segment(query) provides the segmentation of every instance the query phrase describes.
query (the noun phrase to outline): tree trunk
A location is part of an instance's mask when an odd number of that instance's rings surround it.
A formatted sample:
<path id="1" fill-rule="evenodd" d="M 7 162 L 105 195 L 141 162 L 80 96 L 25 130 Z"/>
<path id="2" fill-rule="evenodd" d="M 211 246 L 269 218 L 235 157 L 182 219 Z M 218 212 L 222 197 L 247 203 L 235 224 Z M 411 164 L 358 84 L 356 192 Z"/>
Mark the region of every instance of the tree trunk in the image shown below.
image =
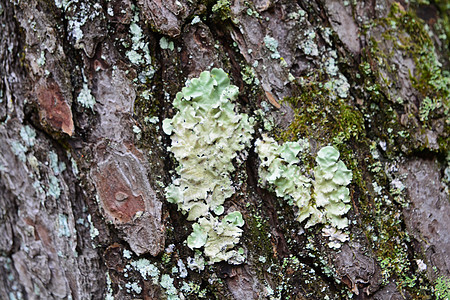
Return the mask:
<path id="1" fill-rule="evenodd" d="M 283 0 L 153 1 L 149 0 L 91 1 L 0 0 L 0 180 L 0 299 L 444 299 L 450 295 L 450 114 L 449 1 L 333 0 L 295 1 Z M 187 191 L 205 193 L 190 202 Z M 336 188 L 343 193 L 335 200 L 330 200 Z M 207 107 L 215 96 L 217 101 L 208 112 Z M 214 90 L 207 92 L 207 79 Z"/>

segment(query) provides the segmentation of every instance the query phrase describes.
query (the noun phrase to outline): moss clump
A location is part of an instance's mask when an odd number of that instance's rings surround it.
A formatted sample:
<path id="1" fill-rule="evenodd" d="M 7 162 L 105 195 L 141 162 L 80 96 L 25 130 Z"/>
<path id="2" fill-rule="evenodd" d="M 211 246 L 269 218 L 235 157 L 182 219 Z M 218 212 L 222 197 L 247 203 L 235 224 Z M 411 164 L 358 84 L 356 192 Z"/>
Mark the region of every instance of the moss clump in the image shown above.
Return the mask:
<path id="1" fill-rule="evenodd" d="M 314 79 L 318 81 L 310 81 L 299 86 L 298 95 L 285 98 L 284 101 L 290 103 L 295 113 L 295 118 L 288 128 L 278 133 L 278 139 L 285 141 L 298 139 L 299 137 L 312 136 L 317 140 L 325 144 L 332 140 L 337 143 L 361 140 L 365 135 L 365 129 L 363 116 L 357 109 L 349 105 L 345 99 L 338 99 L 332 100 L 329 95 L 329 91 L 325 89 L 320 76 Z"/>
<path id="2" fill-rule="evenodd" d="M 369 107 L 369 112 L 373 117 L 374 127 L 388 129 L 377 133 L 378 136 L 383 135 L 383 139 L 387 141 L 396 152 L 400 150 L 407 153 L 418 150 L 430 149 L 434 151 L 445 151 L 450 140 L 449 134 L 450 130 L 450 73 L 439 60 L 438 55 L 444 57 L 448 56 L 448 48 L 437 50 L 433 41 L 438 35 L 430 29 L 429 25 L 417 17 L 413 11 L 406 11 L 397 3 L 393 3 L 389 15 L 385 18 L 377 20 L 374 25 L 379 27 L 382 39 L 378 38 L 378 42 L 373 36 L 370 40 L 370 47 L 363 57 L 362 65 L 368 68 L 361 68 L 362 81 L 364 86 L 364 98 L 371 98 L 372 102 Z M 400 93 L 405 84 L 409 89 L 409 83 L 404 83 L 396 67 L 400 54 L 406 65 L 409 59 L 414 62 L 414 67 L 410 69 L 409 79 L 413 89 L 414 98 L 402 99 Z M 437 138 L 437 144 L 429 141 L 426 132 L 430 130 L 439 131 Z M 445 44 L 445 35 L 440 37 Z"/>
<path id="3" fill-rule="evenodd" d="M 217 2 L 213 5 L 211 10 L 213 14 L 219 18 L 223 21 L 229 19 L 230 17 L 231 11 L 231 7 L 230 9 L 231 4 L 229 0 L 217 0 Z"/>

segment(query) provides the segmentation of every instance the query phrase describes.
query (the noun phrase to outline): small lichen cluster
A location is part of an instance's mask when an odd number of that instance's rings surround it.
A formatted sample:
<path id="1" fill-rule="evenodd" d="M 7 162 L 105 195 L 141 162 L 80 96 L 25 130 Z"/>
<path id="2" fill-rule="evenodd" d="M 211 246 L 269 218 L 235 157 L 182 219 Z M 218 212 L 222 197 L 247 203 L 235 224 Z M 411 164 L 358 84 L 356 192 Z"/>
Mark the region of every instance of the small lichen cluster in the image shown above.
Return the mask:
<path id="1" fill-rule="evenodd" d="M 176 204 L 183 214 L 188 214 L 187 219 L 193 221 L 200 219 L 198 223 L 194 224 L 194 233 L 190 237 L 190 246 L 194 245 L 193 240 L 201 227 L 206 234 L 206 240 L 197 243 L 195 248 L 205 246 L 205 253 L 214 261 L 219 261 L 225 258 L 235 257 L 234 252 L 227 252 L 239 239 L 243 230 L 238 228 L 224 232 L 217 231 L 211 224 L 220 224 L 225 225 L 228 219 L 236 217 L 235 213 L 228 214 L 220 223 L 212 214 L 221 215 L 224 211 L 223 202 L 232 195 L 235 191 L 229 174 L 234 171 L 233 160 L 238 159 L 238 153 L 248 147 L 254 130 L 253 126 L 254 120 L 246 114 L 235 113 L 235 106 L 231 101 L 237 97 L 239 91 L 236 86 L 230 85 L 230 81 L 226 73 L 220 69 L 214 69 L 210 72 L 206 71 L 201 73 L 199 78 L 195 78 L 177 94 L 173 104 L 178 111 L 172 119 L 164 119 L 163 124 L 163 129 L 165 133 L 171 136 L 172 145 L 169 149 L 174 155 L 180 166 L 176 169 L 178 176 L 166 189 L 166 197 L 169 202 Z M 225 249 L 220 249 L 217 253 L 212 250 L 215 245 L 226 245 Z M 242 226 L 243 222 L 233 222 L 234 226 Z M 209 255 L 219 254 L 220 260 Z M 233 237 L 230 239 L 231 232 Z"/>
<path id="2" fill-rule="evenodd" d="M 278 41 L 272 37 L 270 36 L 265 36 L 264 39 L 265 46 L 272 52 L 271 57 L 271 58 L 275 59 L 279 59 L 280 57 L 280 55 L 278 51 Z"/>
<path id="3" fill-rule="evenodd" d="M 298 207 L 297 218 L 299 222 L 309 219 L 304 227 L 308 228 L 318 223 L 329 224 L 336 228 L 342 229 L 348 225 L 348 220 L 344 216 L 351 207 L 345 203 L 350 202 L 349 191 L 346 186 L 350 183 L 352 176 L 351 172 L 339 158 L 339 152 L 333 146 L 326 146 L 317 153 L 316 161 L 318 165 L 314 170 L 315 177 L 313 181 L 304 175 L 305 171 L 299 164 L 298 154 L 305 151 L 310 147 L 306 141 L 294 142 L 287 142 L 280 146 L 273 138 L 263 135 L 263 139 L 256 142 L 256 150 L 261 160 L 259 171 L 260 177 L 264 180 L 263 185 L 269 185 L 274 188 L 277 196 L 285 199 L 290 204 Z M 311 193 L 311 180 L 314 188 L 314 193 Z"/>
<path id="4" fill-rule="evenodd" d="M 96 105 L 96 100 L 94 96 L 92 94 L 90 89 L 89 88 L 87 83 L 85 82 L 84 81 L 83 86 L 77 98 L 77 102 L 84 107 L 93 110 L 95 103 Z"/>
<path id="5" fill-rule="evenodd" d="M 238 243 L 243 230 L 240 227 L 244 226 L 244 221 L 240 212 L 236 211 L 227 215 L 220 221 L 216 218 L 212 216 L 208 218 L 202 217 L 193 226 L 193 233 L 188 237 L 187 242 L 188 246 L 192 249 L 204 247 L 204 254 L 210 258 L 210 263 L 225 261 L 236 264 L 244 263 L 243 251 L 233 250 L 234 245 Z"/>

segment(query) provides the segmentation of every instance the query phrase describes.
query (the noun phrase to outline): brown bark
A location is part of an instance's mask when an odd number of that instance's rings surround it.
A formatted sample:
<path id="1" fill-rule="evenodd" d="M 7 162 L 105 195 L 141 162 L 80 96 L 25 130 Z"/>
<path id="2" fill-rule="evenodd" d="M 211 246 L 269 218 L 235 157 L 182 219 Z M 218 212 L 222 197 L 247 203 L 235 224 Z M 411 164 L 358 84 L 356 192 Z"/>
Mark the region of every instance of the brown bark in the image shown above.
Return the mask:
<path id="1" fill-rule="evenodd" d="M 103 299 L 114 295 L 116 299 L 176 299 L 167 286 L 132 264 L 144 258 L 173 279 L 179 299 L 348 299 L 352 294 L 354 299 L 427 299 L 435 297 L 434 287 L 437 279 L 450 278 L 449 202 L 450 142 L 448 19 L 445 0 L 423 5 L 412 2 L 319 0 L 313 1 L 208 1 L 192 0 L 168 1 L 132 0 L 108 1 L 0 1 L 0 299 Z M 256 117 L 258 108 L 265 110 L 265 118 L 274 120 L 274 129 L 265 129 L 263 119 L 257 121 L 255 139 L 265 130 L 281 141 L 308 138 L 312 158 L 321 147 L 332 143 L 341 150 L 341 156 L 354 175 L 351 186 L 350 239 L 338 251 L 329 247 L 319 225 L 306 229 L 295 218 L 295 209 L 259 184 L 259 159 L 252 146 L 245 162 L 232 175 L 238 191 L 226 203 L 226 209 L 240 210 L 246 220 L 240 245 L 248 257 L 243 265 L 216 263 L 201 271 L 184 269 L 193 253 L 184 242 L 191 231 L 192 223 L 165 199 L 164 187 L 170 183 L 176 164 L 168 149 L 171 139 L 161 129 L 163 119 L 174 116 L 172 101 L 188 80 L 213 67 L 223 68 L 240 91 L 240 110 Z"/>

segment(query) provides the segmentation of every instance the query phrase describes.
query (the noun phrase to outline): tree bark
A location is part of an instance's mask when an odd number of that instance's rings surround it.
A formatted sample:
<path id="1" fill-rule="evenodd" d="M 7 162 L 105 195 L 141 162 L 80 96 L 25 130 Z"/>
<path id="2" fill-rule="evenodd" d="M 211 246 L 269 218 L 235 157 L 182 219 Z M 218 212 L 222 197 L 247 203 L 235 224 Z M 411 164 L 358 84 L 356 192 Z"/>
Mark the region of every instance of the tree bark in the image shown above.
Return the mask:
<path id="1" fill-rule="evenodd" d="M 449 58 L 450 20 L 448 1 L 334 0 L 295 1 L 287 0 L 153 1 L 149 0 L 89 1 L 0 0 L 0 278 L 0 299 L 440 299 L 450 296 L 450 62 Z M 223 68 L 239 91 L 235 113 L 245 113 L 255 120 L 251 145 L 233 161 L 235 171 L 230 174 L 235 193 L 224 202 L 225 212 L 240 211 L 245 222 L 239 244 L 246 258 L 244 263 L 221 262 L 208 264 L 202 271 L 192 263 L 201 251 L 194 252 L 186 243 L 194 224 L 168 200 L 166 189 L 176 176 L 177 161 L 171 151 L 171 137 L 163 132 L 163 121 L 178 113 L 172 102 L 188 81 L 213 68 Z M 298 212 L 261 177 L 261 163 L 255 143 L 267 134 L 281 144 L 302 139 L 310 144 L 301 166 L 305 176 L 314 181 L 317 151 L 330 144 L 340 151 L 340 158 L 353 173 L 350 189 L 348 240 L 330 248 L 331 238 L 324 234 L 324 225 L 307 226 L 296 220 Z"/>

